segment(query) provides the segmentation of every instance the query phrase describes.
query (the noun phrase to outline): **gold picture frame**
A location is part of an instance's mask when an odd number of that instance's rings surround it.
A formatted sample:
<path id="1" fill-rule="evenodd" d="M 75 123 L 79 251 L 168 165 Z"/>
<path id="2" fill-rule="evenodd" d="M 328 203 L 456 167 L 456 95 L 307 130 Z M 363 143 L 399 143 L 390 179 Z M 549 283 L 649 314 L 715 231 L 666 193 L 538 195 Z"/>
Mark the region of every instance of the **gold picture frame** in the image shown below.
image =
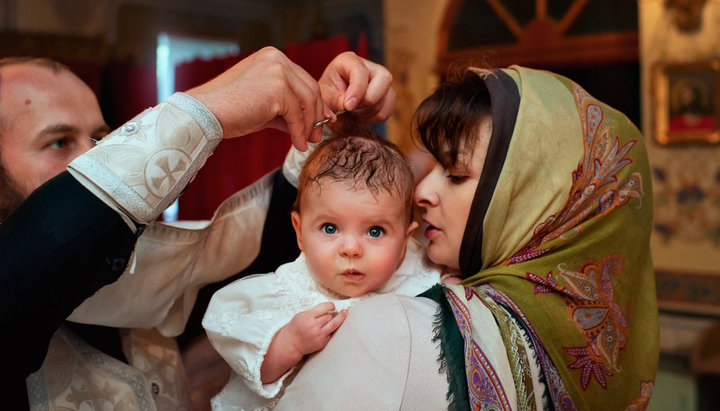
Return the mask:
<path id="1" fill-rule="evenodd" d="M 653 115 L 654 137 L 657 142 L 664 145 L 683 143 L 720 143 L 720 58 L 700 62 L 673 64 L 658 63 L 653 69 Z"/>

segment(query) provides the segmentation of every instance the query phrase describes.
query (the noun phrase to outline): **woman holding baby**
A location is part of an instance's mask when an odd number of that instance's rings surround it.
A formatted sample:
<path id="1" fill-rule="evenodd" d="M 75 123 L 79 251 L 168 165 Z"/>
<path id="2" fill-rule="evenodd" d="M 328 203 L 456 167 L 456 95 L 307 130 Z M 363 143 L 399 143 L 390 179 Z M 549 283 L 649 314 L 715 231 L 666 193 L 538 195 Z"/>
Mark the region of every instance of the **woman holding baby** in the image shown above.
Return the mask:
<path id="1" fill-rule="evenodd" d="M 457 79 L 446 82 L 420 105 L 415 115 L 415 131 L 422 144 L 434 157 L 437 164 L 416 187 L 415 203 L 422 208 L 428 258 L 447 272 L 455 272 L 462 280 L 461 284 L 437 286 L 419 297 L 383 295 L 359 302 L 324 349 L 308 359 L 276 409 L 483 409 L 514 410 L 537 409 L 645 409 L 651 395 L 658 358 L 657 306 L 649 243 L 652 215 L 652 196 L 648 163 L 642 135 L 624 115 L 599 101 L 569 79 L 547 72 L 514 66 L 503 70 L 470 69 Z"/>

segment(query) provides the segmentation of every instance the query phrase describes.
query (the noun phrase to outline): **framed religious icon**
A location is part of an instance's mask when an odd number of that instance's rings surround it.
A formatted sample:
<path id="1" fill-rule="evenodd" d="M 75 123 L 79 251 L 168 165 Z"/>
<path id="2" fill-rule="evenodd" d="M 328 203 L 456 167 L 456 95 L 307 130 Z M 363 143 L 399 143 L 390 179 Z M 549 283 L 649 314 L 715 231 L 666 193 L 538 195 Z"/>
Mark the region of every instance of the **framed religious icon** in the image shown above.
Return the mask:
<path id="1" fill-rule="evenodd" d="M 701 62 L 676 64 L 657 64 L 654 68 L 652 84 L 654 138 L 661 144 L 692 143 L 715 143 L 720 142 L 720 58 Z"/>

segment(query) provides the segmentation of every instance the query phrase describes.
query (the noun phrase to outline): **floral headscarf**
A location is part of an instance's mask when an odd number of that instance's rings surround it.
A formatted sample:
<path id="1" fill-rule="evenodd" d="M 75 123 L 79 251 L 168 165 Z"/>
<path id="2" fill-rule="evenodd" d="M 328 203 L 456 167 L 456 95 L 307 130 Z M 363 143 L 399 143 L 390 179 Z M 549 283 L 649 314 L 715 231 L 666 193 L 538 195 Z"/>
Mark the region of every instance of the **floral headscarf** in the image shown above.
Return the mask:
<path id="1" fill-rule="evenodd" d="M 455 408 L 490 409 L 644 409 L 648 403 L 658 362 L 657 304 L 649 243 L 652 213 L 652 199 L 648 162 L 642 135 L 623 114 L 595 99 L 574 82 L 553 73 L 514 66 L 508 69 L 493 71 L 473 70 L 485 80 L 492 101 L 493 131 L 486 160 L 469 217 L 460 254 L 461 271 L 466 277 L 461 284 L 433 291 L 445 308 L 438 333 L 448 371 Z M 481 313 L 490 310 L 499 329 L 510 366 L 516 393 L 509 396 L 496 375 L 479 343 L 488 328 L 483 326 Z"/>

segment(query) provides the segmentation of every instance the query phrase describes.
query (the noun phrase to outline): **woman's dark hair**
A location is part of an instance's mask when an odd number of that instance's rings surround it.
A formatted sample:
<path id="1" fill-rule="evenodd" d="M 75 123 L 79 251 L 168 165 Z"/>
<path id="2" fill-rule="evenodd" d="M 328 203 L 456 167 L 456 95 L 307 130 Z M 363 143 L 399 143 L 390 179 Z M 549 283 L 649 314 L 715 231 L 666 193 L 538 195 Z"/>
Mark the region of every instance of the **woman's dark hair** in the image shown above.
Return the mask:
<path id="1" fill-rule="evenodd" d="M 466 71 L 458 78 L 444 81 L 437 90 L 420 104 L 413 117 L 413 135 L 435 158 L 443 167 L 448 168 L 457 164 L 460 155 L 467 152 L 471 153 L 479 138 L 478 129 L 481 119 L 491 115 L 491 107 L 490 96 L 485 82 L 481 76 L 471 71 Z"/>

